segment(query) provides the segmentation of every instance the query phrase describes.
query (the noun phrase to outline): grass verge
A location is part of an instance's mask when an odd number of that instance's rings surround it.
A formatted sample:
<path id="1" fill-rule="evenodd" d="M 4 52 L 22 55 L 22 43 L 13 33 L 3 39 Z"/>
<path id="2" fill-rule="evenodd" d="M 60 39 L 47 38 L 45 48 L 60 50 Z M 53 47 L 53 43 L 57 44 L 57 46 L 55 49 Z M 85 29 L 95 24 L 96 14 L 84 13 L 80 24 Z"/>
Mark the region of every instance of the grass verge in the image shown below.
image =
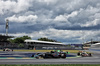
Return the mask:
<path id="1" fill-rule="evenodd" d="M 27 52 L 49 52 L 54 50 L 14 50 L 14 51 Z M 67 51 L 71 53 L 76 53 L 80 50 L 61 50 L 65 52 Z"/>
<path id="2" fill-rule="evenodd" d="M 25 49 L 21 50 L 23 49 L 17 49 L 19 50 L 15 49 L 13 51 L 26 52 L 49 52 L 54 50 L 31 50 Z M 67 51 L 71 53 L 78 53 L 80 51 L 78 50 L 61 50 L 65 52 Z M 0 51 L 4 51 L 2 50 L 0 50 Z"/>

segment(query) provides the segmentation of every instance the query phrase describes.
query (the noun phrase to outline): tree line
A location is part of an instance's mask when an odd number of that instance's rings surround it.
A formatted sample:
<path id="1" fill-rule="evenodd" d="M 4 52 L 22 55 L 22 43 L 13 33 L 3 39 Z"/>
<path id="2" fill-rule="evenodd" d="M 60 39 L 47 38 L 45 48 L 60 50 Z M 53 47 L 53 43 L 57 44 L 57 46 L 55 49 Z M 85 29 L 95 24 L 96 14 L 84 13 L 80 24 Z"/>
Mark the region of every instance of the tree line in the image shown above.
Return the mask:
<path id="1" fill-rule="evenodd" d="M 21 36 L 23 37 L 18 37 L 13 39 L 9 39 L 10 42 L 14 44 L 17 44 L 19 48 L 20 47 L 24 47 L 24 41 L 27 39 L 33 39 L 31 37 L 27 36 Z M 45 41 L 54 42 L 58 42 L 58 41 L 51 39 L 43 37 L 44 38 L 40 38 L 36 40 Z"/>

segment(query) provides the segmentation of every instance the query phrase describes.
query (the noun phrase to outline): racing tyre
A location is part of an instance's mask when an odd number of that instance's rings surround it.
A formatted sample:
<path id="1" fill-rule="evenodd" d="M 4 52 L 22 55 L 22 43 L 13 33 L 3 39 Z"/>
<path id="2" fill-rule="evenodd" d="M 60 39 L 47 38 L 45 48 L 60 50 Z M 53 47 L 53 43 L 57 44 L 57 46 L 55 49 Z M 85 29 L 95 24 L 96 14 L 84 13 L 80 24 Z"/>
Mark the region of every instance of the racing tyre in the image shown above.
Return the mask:
<path id="1" fill-rule="evenodd" d="M 77 55 L 80 56 L 80 53 L 78 51 Z"/>
<path id="2" fill-rule="evenodd" d="M 61 54 L 61 58 L 66 58 L 66 54 Z"/>
<path id="3" fill-rule="evenodd" d="M 43 58 L 46 59 L 46 54 L 43 54 Z"/>
<path id="4" fill-rule="evenodd" d="M 30 57 L 34 57 L 34 53 L 33 55 Z"/>
<path id="5" fill-rule="evenodd" d="M 88 54 L 91 58 L 92 54 L 91 53 Z"/>

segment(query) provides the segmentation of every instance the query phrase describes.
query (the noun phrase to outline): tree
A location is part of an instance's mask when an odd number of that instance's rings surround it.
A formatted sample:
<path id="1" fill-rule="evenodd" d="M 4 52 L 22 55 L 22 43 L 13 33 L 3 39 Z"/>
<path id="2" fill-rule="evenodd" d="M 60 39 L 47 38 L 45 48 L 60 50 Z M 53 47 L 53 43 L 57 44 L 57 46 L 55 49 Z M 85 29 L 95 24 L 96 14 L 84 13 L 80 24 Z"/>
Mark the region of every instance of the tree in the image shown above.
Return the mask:
<path id="1" fill-rule="evenodd" d="M 54 42 L 58 42 L 58 41 L 51 39 L 46 38 L 44 37 L 45 38 L 40 38 L 37 40 L 45 41 Z"/>
<path id="2" fill-rule="evenodd" d="M 21 37 L 20 37 L 13 39 L 9 39 L 11 43 L 25 43 L 23 42 L 27 39 L 31 39 L 31 37 L 25 36 Z"/>
<path id="3" fill-rule="evenodd" d="M 25 45 L 20 43 L 18 46 L 18 47 L 23 48 L 24 46 Z"/>
<path id="4" fill-rule="evenodd" d="M 71 44 L 66 45 L 69 47 L 71 47 Z"/>

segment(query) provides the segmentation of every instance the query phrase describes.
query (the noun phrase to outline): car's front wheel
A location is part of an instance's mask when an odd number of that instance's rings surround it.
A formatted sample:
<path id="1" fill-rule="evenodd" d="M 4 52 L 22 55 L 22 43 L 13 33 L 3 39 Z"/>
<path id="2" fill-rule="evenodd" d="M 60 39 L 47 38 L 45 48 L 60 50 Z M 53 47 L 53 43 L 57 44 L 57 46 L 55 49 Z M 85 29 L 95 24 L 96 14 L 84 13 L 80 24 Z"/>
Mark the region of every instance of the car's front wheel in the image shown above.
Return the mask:
<path id="1" fill-rule="evenodd" d="M 61 54 L 61 58 L 66 58 L 66 54 Z"/>

